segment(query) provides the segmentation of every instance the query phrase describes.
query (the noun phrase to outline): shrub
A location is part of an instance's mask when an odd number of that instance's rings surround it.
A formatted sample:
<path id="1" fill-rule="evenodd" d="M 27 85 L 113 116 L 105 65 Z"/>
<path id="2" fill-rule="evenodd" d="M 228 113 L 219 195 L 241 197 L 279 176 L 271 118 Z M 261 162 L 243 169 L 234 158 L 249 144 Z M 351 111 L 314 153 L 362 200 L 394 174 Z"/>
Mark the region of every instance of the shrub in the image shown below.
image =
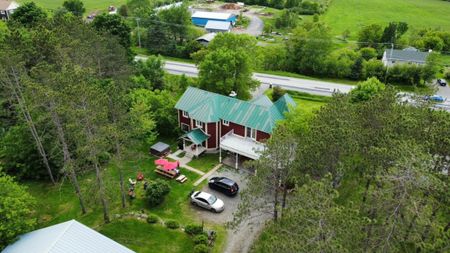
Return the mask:
<path id="1" fill-rule="evenodd" d="M 175 229 L 179 228 L 179 223 L 177 221 L 173 220 L 167 220 L 165 223 L 166 227 L 170 229 Z"/>
<path id="2" fill-rule="evenodd" d="M 445 73 L 444 78 L 446 80 L 449 82 L 450 82 L 450 71 L 449 71 Z"/>
<path id="3" fill-rule="evenodd" d="M 276 102 L 277 100 L 283 96 L 286 92 L 285 90 L 278 86 L 275 86 L 273 89 L 272 97 L 272 101 Z"/>
<path id="4" fill-rule="evenodd" d="M 156 206 L 160 204 L 164 201 L 165 196 L 170 192 L 170 188 L 168 184 L 164 181 L 163 181 L 159 179 L 150 182 L 146 191 L 146 196 L 151 207 L 152 206 Z"/>
<path id="5" fill-rule="evenodd" d="M 155 215 L 149 215 L 147 218 L 147 223 L 153 224 L 158 222 L 159 218 Z"/>
<path id="6" fill-rule="evenodd" d="M 202 244 L 207 245 L 208 243 L 208 238 L 207 236 L 203 234 L 198 234 L 200 235 L 197 235 L 193 238 L 194 244 L 199 245 L 197 244 Z"/>
<path id="7" fill-rule="evenodd" d="M 194 249 L 194 253 L 208 253 L 209 251 L 208 247 L 206 245 L 202 244 L 199 244 L 195 246 Z"/>
<path id="8" fill-rule="evenodd" d="M 203 226 L 201 225 L 194 224 L 190 224 L 185 227 L 185 232 L 190 235 L 197 235 L 202 233 L 203 231 Z"/>

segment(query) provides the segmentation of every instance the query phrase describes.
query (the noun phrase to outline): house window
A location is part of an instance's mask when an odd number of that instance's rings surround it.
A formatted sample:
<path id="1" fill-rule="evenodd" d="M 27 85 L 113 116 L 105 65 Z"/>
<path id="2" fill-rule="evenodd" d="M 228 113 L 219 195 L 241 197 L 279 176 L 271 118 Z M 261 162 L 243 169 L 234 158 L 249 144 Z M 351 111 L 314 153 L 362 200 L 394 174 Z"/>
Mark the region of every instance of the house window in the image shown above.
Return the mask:
<path id="1" fill-rule="evenodd" d="M 195 120 L 195 126 L 198 128 L 202 128 L 203 126 L 201 121 Z"/>
<path id="2" fill-rule="evenodd" d="M 188 118 L 188 114 L 187 111 L 182 111 L 182 113 L 183 117 Z"/>
<path id="3" fill-rule="evenodd" d="M 256 140 L 256 129 L 253 129 L 249 127 L 246 127 L 246 137 L 248 138 L 252 138 L 250 139 Z"/>
<path id="4" fill-rule="evenodd" d="M 223 125 L 228 126 L 229 126 L 229 121 L 223 120 Z"/>
<path id="5" fill-rule="evenodd" d="M 182 131 L 187 132 L 188 132 L 190 127 L 189 126 L 188 124 L 182 123 L 181 122 L 181 127 Z"/>

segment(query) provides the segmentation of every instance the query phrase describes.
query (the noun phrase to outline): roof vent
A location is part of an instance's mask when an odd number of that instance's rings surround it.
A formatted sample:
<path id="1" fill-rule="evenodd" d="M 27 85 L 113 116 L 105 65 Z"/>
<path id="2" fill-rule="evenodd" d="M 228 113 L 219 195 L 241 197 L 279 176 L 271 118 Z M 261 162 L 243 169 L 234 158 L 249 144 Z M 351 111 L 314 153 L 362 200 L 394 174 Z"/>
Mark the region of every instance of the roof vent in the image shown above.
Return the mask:
<path id="1" fill-rule="evenodd" d="M 238 94 L 234 91 L 230 91 L 232 92 L 228 95 L 231 97 L 235 98 L 237 95 Z"/>

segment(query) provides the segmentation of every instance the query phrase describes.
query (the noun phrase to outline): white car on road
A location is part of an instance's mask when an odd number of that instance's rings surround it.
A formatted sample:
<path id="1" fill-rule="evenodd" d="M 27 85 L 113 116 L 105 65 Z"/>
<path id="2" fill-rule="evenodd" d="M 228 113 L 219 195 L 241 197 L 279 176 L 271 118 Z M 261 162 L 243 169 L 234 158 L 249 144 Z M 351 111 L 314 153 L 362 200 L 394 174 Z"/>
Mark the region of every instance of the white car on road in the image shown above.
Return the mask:
<path id="1" fill-rule="evenodd" d="M 191 194 L 190 199 L 191 197 L 191 203 L 194 205 L 210 210 L 214 212 L 222 212 L 224 209 L 224 202 L 213 195 L 205 192 L 200 191 L 196 191 Z"/>

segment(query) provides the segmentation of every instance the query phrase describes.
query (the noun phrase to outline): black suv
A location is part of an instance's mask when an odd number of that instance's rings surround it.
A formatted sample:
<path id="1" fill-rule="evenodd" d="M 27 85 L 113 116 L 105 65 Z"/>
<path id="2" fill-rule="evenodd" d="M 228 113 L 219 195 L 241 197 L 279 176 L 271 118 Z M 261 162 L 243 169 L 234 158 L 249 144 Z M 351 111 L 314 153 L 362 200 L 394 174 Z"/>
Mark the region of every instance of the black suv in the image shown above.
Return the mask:
<path id="1" fill-rule="evenodd" d="M 446 86 L 447 84 L 445 80 L 443 79 L 437 79 L 437 83 L 441 86 Z"/>
<path id="2" fill-rule="evenodd" d="M 230 179 L 225 177 L 214 177 L 210 179 L 208 184 L 211 189 L 214 189 L 223 193 L 229 196 L 233 196 L 237 194 L 239 190 L 239 187 L 237 183 Z"/>

